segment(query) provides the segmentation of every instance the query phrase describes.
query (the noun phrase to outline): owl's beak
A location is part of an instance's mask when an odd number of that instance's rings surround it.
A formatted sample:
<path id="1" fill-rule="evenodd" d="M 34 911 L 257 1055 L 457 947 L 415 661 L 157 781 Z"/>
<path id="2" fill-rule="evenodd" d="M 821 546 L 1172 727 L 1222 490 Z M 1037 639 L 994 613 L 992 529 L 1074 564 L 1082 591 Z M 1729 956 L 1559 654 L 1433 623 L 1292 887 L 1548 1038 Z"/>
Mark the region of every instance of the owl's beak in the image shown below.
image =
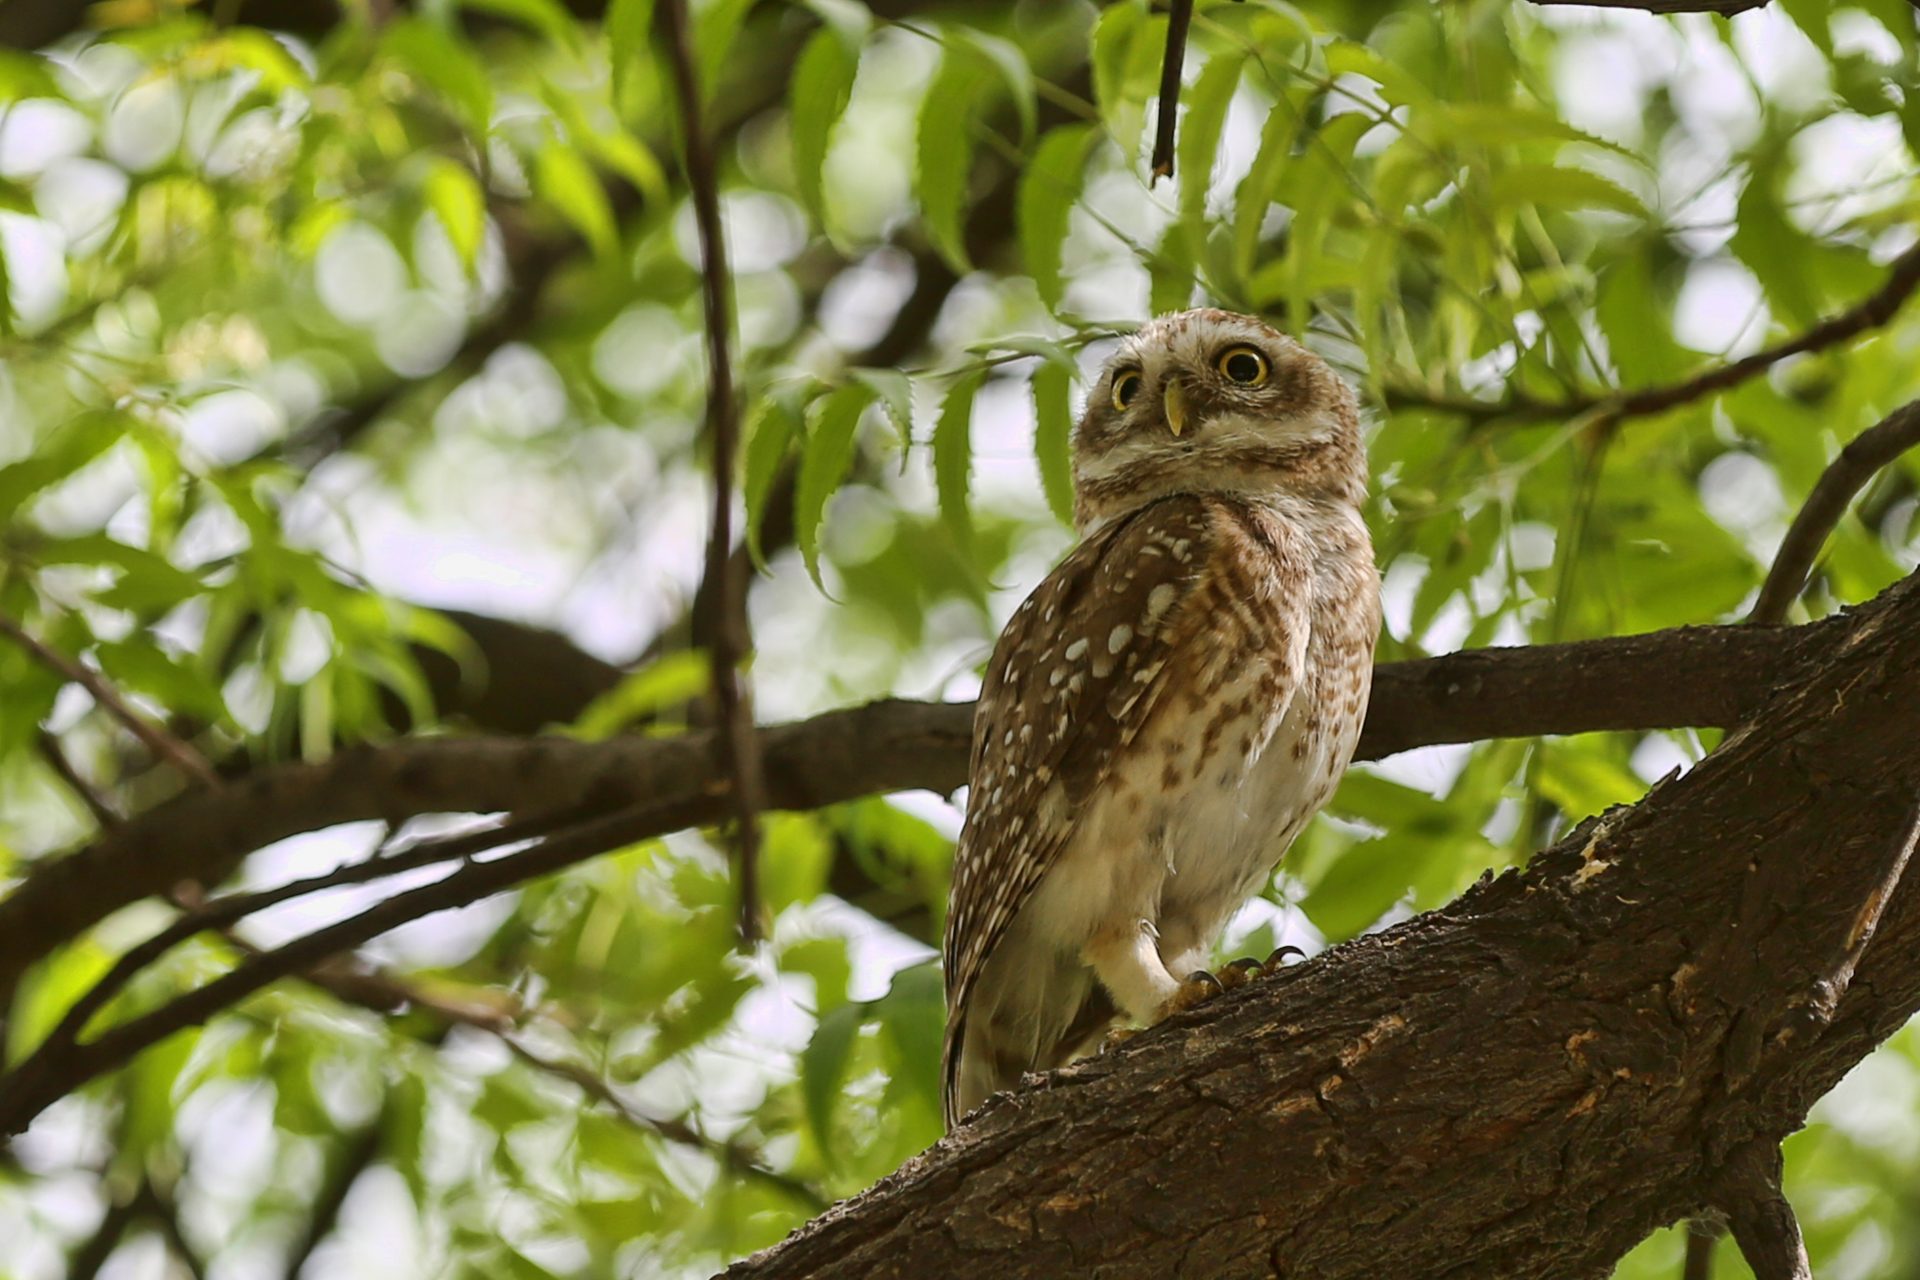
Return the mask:
<path id="1" fill-rule="evenodd" d="M 1163 395 L 1165 418 L 1169 429 L 1176 438 L 1181 436 L 1185 428 L 1188 415 L 1188 404 L 1183 383 L 1177 380 L 1171 380 L 1166 385 Z"/>

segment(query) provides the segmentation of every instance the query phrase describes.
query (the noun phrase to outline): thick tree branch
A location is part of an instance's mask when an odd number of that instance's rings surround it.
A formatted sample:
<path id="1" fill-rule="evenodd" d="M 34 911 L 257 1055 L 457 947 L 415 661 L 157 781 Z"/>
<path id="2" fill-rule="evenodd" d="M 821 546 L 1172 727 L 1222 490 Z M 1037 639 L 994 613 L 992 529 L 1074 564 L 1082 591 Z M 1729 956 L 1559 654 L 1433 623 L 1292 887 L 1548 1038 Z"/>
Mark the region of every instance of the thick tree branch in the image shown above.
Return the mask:
<path id="1" fill-rule="evenodd" d="M 1777 1187 L 1777 1144 L 1861 1057 L 1920 1008 L 1920 890 L 1895 891 L 1830 1024 L 1810 1027 L 1794 1017 L 1835 939 L 1845 939 L 1907 830 L 1920 771 L 1910 712 L 1920 690 L 1920 578 L 1845 616 L 1845 637 L 1691 772 L 1581 827 L 1522 872 L 1485 879 L 1453 904 L 1227 993 L 1126 1043 L 991 1101 L 949 1138 L 874 1188 L 726 1274 L 739 1280 L 983 1274 L 1010 1277 L 1312 1276 L 1319 1280 L 1395 1275 L 1449 1280 L 1599 1276 L 1652 1229 L 1707 1207 L 1721 1208 L 1762 1276 L 1805 1275 L 1797 1231 Z"/>
<path id="2" fill-rule="evenodd" d="M 1842 519 L 1855 496 L 1883 469 L 1920 442 L 1920 400 L 1899 408 L 1846 445 L 1824 471 L 1786 533 L 1752 611 L 1751 622 L 1780 623 L 1801 592 L 1822 546 Z"/>
<path id="3" fill-rule="evenodd" d="M 399 822 L 425 813 L 523 811 L 547 816 L 645 803 L 680 816 L 679 826 L 719 821 L 727 810 L 713 739 L 699 733 L 668 739 L 621 738 L 593 744 L 569 739 L 425 738 L 342 752 L 326 762 L 265 767 L 214 792 L 178 796 L 35 872 L 0 903 L 0 991 L 9 990 L 29 964 L 121 907 L 189 881 L 211 886 L 226 879 L 250 851 L 295 834 L 368 818 Z M 1841 641 L 1845 625 L 1831 619 L 1799 628 L 1711 627 L 1553 646 L 1485 650 L 1379 667 L 1359 754 L 1373 759 L 1424 745 L 1595 731 L 1737 725 L 1779 683 Z M 761 731 L 771 808 L 807 809 L 878 793 L 912 789 L 953 790 L 965 783 L 972 705 L 885 701 Z"/>

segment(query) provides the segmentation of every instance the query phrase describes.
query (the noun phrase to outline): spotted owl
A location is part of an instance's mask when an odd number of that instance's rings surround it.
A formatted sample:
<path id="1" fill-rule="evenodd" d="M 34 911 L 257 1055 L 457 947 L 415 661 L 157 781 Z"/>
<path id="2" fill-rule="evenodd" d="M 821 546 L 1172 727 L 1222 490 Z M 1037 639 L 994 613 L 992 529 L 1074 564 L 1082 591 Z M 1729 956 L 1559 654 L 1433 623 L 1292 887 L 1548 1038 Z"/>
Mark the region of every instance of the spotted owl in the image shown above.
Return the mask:
<path id="1" fill-rule="evenodd" d="M 1366 708 L 1379 615 L 1379 581 L 1362 512 L 1368 473 L 1353 393 L 1321 359 L 1258 319 L 1211 309 L 1162 316 L 1122 343 L 1095 383 L 1072 440 L 1078 546 L 1018 608 L 992 653 L 975 716 L 967 813 L 957 851 L 944 947 L 948 1018 L 943 1055 L 944 1107 L 949 1128 L 991 1093 L 1066 1062 L 1121 1018 L 1151 1024 L 1169 1008 L 1237 908 L 1262 887 L 1290 843 L 1330 796 L 1355 749 Z"/>

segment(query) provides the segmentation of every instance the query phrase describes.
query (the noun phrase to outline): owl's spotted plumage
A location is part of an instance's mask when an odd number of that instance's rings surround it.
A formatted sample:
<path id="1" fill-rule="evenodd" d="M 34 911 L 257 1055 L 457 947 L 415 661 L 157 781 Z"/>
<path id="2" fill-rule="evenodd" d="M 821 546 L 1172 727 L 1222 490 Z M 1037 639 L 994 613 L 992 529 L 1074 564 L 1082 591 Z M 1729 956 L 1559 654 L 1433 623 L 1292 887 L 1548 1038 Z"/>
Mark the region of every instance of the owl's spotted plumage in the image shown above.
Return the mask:
<path id="1" fill-rule="evenodd" d="M 1125 342 L 1094 385 L 1073 441 L 1077 520 L 1085 539 L 1016 611 L 993 652 L 976 714 L 968 811 L 957 854 L 944 954 L 949 1013 L 944 1059 L 948 1125 L 996 1090 L 1064 1062 L 1120 1015 L 1150 1023 L 1205 959 L 1229 916 L 1261 886 L 1297 833 L 1327 800 L 1351 757 L 1365 712 L 1379 612 L 1378 581 L 1360 508 L 1366 489 L 1365 461 L 1352 393 L 1318 357 L 1251 317 L 1204 309 L 1160 318 Z"/>

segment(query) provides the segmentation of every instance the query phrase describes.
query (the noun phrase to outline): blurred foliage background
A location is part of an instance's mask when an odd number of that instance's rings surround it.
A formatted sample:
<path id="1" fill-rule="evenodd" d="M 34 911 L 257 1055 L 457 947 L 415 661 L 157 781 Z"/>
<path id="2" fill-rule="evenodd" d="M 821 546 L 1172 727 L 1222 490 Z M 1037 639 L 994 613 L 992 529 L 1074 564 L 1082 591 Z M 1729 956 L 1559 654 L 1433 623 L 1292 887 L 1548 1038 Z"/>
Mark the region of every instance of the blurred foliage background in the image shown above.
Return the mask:
<path id="1" fill-rule="evenodd" d="M 1370 404 L 1374 531 L 1388 596 L 1381 659 L 1739 619 L 1790 517 L 1838 446 L 1920 390 L 1920 310 L 1659 412 L 1621 412 L 1617 392 L 1671 385 L 1842 312 L 1878 290 L 1920 215 L 1917 13 L 1903 0 L 1785 0 L 1727 21 L 1477 0 L 1201 3 L 1192 29 L 1175 181 L 1146 180 L 1166 16 L 1141 0 L 936 4 L 714 0 L 694 6 L 738 292 L 758 713 L 773 722 L 882 695 L 967 699 L 999 625 L 1067 545 L 1065 440 L 1080 381 L 1118 328 L 1202 300 L 1267 316 L 1339 365 Z M 696 600 L 708 489 L 696 242 L 647 1 L 581 14 L 553 0 L 363 1 L 281 31 L 231 22 L 238 5 L 113 1 L 45 49 L 0 53 L 0 611 L 229 773 L 413 732 L 673 733 L 700 719 L 713 602 Z M 939 976 L 932 964 L 957 813 L 947 796 L 905 795 L 768 818 L 766 943 L 740 952 L 724 843 L 694 832 L 642 845 L 385 937 L 355 966 L 275 987 L 50 1110 L 0 1161 L 0 1276 L 702 1276 L 872 1182 L 938 1137 Z M 1428 749 L 1357 770 L 1222 951 L 1312 950 L 1437 903 L 1712 746 L 1697 734 L 1601 734 Z M 1842 1280 L 1913 1275 L 1920 1252 L 1920 1043 L 1909 1029 L 1866 1062 L 1786 1149 L 1817 1274 Z M 184 785 L 94 697 L 0 638 L 0 876 L 14 878 Z M 1920 563 L 1918 466 L 1885 472 L 1831 542 L 1802 614 L 1867 597 Z M 5 1052 L 16 1061 L 116 955 L 171 914 L 153 902 L 120 913 L 38 966 L 14 997 Z M 130 1013 L 371 897 L 344 890 L 182 949 L 115 1006 Z M 363 856 L 389 833 L 363 823 L 296 838 L 254 856 L 242 880 L 263 885 Z M 1620 1277 L 1680 1277 L 1683 1237 L 1669 1230 L 1622 1262 Z M 1747 1274 L 1725 1247 L 1713 1275 Z"/>

